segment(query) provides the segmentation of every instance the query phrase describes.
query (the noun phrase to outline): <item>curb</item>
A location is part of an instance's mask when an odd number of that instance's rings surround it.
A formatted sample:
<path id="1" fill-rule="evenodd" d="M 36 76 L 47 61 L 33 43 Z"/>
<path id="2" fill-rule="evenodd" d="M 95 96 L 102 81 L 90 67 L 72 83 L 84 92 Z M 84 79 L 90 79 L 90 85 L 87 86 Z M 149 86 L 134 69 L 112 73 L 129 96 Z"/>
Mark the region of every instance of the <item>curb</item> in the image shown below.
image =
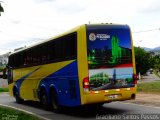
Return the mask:
<path id="1" fill-rule="evenodd" d="M 6 108 L 4 107 L 9 108 L 22 112 L 23 112 L 30 115 L 37 117 L 41 120 L 52 120 L 47 118 L 46 118 L 37 114 L 31 112 L 18 108 L 12 106 L 0 104 L 0 106 Z"/>

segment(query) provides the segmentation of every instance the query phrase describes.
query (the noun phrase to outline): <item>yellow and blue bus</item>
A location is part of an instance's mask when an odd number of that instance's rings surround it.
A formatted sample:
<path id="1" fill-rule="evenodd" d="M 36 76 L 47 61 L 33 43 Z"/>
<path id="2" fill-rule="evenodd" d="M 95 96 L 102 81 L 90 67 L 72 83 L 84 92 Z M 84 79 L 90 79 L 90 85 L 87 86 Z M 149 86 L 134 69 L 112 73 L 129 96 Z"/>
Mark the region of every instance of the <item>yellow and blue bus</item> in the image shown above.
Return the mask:
<path id="1" fill-rule="evenodd" d="M 8 70 L 8 75 L 10 95 L 15 97 L 17 103 L 21 103 L 23 100 L 27 100 L 40 101 L 47 110 L 49 106 L 53 107 L 54 111 L 58 111 L 62 106 L 67 106 L 71 107 L 91 104 L 95 105 L 99 104 L 108 103 L 114 101 L 119 101 L 133 99 L 136 97 L 136 83 L 137 85 L 136 76 L 135 63 L 134 52 L 131 33 L 130 29 L 128 25 L 110 24 L 84 24 L 73 29 L 63 34 L 45 41 L 29 47 L 16 51 L 9 56 Z"/>

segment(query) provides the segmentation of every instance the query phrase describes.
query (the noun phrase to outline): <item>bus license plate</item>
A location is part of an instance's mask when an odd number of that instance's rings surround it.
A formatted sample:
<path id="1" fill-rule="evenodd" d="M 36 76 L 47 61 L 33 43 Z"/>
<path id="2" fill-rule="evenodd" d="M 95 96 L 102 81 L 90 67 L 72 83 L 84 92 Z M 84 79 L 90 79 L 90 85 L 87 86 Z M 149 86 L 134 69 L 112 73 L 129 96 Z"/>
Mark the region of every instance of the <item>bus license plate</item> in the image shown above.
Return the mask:
<path id="1" fill-rule="evenodd" d="M 118 95 L 109 95 L 108 98 L 111 99 L 117 99 L 118 97 Z"/>

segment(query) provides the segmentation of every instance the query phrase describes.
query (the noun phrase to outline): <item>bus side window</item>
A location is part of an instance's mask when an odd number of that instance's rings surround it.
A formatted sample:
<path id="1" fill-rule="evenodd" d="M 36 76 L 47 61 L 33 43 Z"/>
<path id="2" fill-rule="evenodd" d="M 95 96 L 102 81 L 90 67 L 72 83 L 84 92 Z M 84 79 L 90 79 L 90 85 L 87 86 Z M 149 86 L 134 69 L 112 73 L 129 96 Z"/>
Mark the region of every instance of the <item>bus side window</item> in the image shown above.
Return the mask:
<path id="1" fill-rule="evenodd" d="M 54 59 L 58 61 L 62 60 L 62 39 L 60 38 L 57 40 L 55 40 L 55 48 L 54 46 L 55 55 Z"/>
<path id="2" fill-rule="evenodd" d="M 55 43 L 56 42 L 52 41 L 48 43 L 48 61 L 50 61 L 54 60 L 55 54 Z"/>
<path id="3" fill-rule="evenodd" d="M 41 55 L 42 63 L 46 63 L 47 61 L 47 54 L 48 56 L 47 52 L 48 54 L 48 49 L 47 44 L 43 44 L 43 46 L 41 48 L 41 53 L 42 57 Z"/>
<path id="4" fill-rule="evenodd" d="M 64 58 L 67 59 L 75 59 L 77 52 L 77 42 L 76 33 L 66 36 L 63 42 L 63 50 Z"/>

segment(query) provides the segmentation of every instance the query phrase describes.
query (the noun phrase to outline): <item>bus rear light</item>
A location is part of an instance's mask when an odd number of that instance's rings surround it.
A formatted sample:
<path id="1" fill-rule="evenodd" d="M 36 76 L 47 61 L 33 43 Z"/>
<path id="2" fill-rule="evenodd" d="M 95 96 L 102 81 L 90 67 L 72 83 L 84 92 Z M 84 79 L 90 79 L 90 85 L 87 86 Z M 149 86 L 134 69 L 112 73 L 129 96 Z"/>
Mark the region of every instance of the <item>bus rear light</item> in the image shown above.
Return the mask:
<path id="1" fill-rule="evenodd" d="M 136 73 L 135 75 L 134 73 L 133 76 L 134 84 L 137 84 L 137 79 L 138 81 L 137 77 Z"/>
<path id="2" fill-rule="evenodd" d="M 89 84 L 89 82 L 84 82 L 84 86 L 88 86 Z"/>
<path id="3" fill-rule="evenodd" d="M 137 80 L 134 80 L 134 84 L 136 85 L 137 84 Z"/>
<path id="4" fill-rule="evenodd" d="M 83 79 L 83 88 L 85 92 L 88 92 L 89 90 L 89 78 L 87 77 Z"/>
<path id="5" fill-rule="evenodd" d="M 132 87 L 130 88 L 126 88 L 126 90 L 131 91 L 129 90 L 134 90 L 134 88 Z"/>
<path id="6" fill-rule="evenodd" d="M 136 80 L 137 80 L 137 75 L 135 74 L 133 74 L 133 79 Z"/>

